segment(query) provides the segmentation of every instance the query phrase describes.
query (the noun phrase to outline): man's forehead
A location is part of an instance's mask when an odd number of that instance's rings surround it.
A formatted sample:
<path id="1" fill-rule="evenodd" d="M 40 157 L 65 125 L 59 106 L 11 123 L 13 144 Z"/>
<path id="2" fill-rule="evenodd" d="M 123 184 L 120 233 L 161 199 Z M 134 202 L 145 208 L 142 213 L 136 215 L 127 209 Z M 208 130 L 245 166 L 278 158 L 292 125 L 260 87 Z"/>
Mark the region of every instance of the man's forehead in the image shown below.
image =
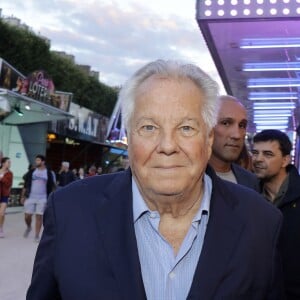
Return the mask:
<path id="1" fill-rule="evenodd" d="M 254 148 L 261 149 L 262 151 L 265 150 L 272 150 L 279 149 L 279 145 L 278 141 L 272 140 L 268 140 L 270 141 L 264 141 L 254 142 L 253 145 Z"/>
<path id="2" fill-rule="evenodd" d="M 223 100 L 221 103 L 219 111 L 219 116 L 225 117 L 229 117 L 236 118 L 238 113 L 244 117 L 245 119 L 247 115 L 247 112 L 245 108 L 240 102 L 232 100 Z"/>

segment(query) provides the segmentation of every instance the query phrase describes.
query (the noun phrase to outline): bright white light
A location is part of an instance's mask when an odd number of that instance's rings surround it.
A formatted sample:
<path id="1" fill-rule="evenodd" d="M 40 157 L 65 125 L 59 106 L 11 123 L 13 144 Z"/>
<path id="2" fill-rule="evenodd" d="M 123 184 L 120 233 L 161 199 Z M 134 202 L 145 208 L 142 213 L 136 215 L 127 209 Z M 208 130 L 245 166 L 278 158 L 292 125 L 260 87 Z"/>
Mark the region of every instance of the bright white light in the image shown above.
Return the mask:
<path id="1" fill-rule="evenodd" d="M 287 3 L 286 4 L 290 2 L 290 0 L 283 0 L 283 3 Z"/>
<path id="2" fill-rule="evenodd" d="M 286 15 L 287 15 L 291 12 L 290 11 L 288 8 L 284 8 L 283 10 L 283 14 Z"/>
<path id="3" fill-rule="evenodd" d="M 288 119 L 284 120 L 254 120 L 254 123 L 264 125 L 270 124 L 271 125 L 287 125 L 288 121 Z"/>
<path id="4" fill-rule="evenodd" d="M 299 48 L 300 46 L 300 38 L 246 38 L 242 39 L 240 44 L 240 48 L 245 49 L 249 49 L 254 48 L 258 49 L 267 48 Z"/>
<path id="5" fill-rule="evenodd" d="M 297 8 L 296 10 L 297 14 L 300 14 L 300 8 Z"/>
<path id="6" fill-rule="evenodd" d="M 250 10 L 248 9 L 244 9 L 243 14 L 247 16 L 250 15 Z"/>
<path id="7" fill-rule="evenodd" d="M 247 5 L 249 5 L 251 2 L 251 0 L 244 0 L 244 4 Z"/>
<path id="8" fill-rule="evenodd" d="M 272 15 L 276 15 L 277 13 L 277 9 L 273 8 L 271 9 L 270 10 L 270 14 Z"/>
<path id="9" fill-rule="evenodd" d="M 212 12 L 210 10 L 206 10 L 204 14 L 206 14 L 204 15 L 208 17 L 211 16 Z"/>
<path id="10" fill-rule="evenodd" d="M 224 0 L 218 0 L 218 4 L 220 5 L 224 5 Z"/>
<path id="11" fill-rule="evenodd" d="M 256 126 L 256 129 L 258 132 L 265 129 L 274 129 L 283 130 L 287 129 L 287 125 L 272 125 L 274 126 L 270 125 L 258 125 L 260 126 Z"/>
<path id="12" fill-rule="evenodd" d="M 300 3 L 300 0 L 296 0 L 297 3 Z"/>
<path id="13" fill-rule="evenodd" d="M 263 13 L 263 9 L 260 8 L 256 10 L 257 15 L 262 15 Z"/>
<path id="14" fill-rule="evenodd" d="M 291 116 L 292 112 L 291 113 L 291 109 L 281 110 L 283 109 L 271 109 L 271 110 L 268 108 L 264 110 L 258 110 L 254 112 L 255 117 L 256 116 L 260 115 L 267 116 L 271 116 L 275 117 L 276 116 Z"/>
<path id="15" fill-rule="evenodd" d="M 271 5 L 272 4 L 276 4 L 277 2 L 277 0 L 270 0 Z"/>
<path id="16" fill-rule="evenodd" d="M 287 120 L 287 118 L 291 116 L 291 114 L 285 115 L 286 116 L 278 115 L 270 115 L 272 114 L 266 115 L 256 115 L 254 111 L 254 118 L 252 118 L 256 121 L 265 120 L 275 120 L 280 121 L 278 120 L 284 121 L 282 120 Z"/>
<path id="17" fill-rule="evenodd" d="M 279 62 L 273 63 L 268 62 L 270 63 L 245 63 L 243 67 L 243 71 L 300 71 L 300 63 L 298 62 Z"/>
<path id="18" fill-rule="evenodd" d="M 257 0 L 258 5 L 259 4 L 263 4 L 264 0 Z"/>
<path id="19" fill-rule="evenodd" d="M 238 3 L 238 1 L 236 0 L 231 0 L 231 4 L 233 5 L 237 5 Z"/>
<path id="20" fill-rule="evenodd" d="M 212 3 L 212 1 L 210 0 L 206 0 L 205 3 L 206 6 L 210 6 Z"/>
<path id="21" fill-rule="evenodd" d="M 230 14 L 233 16 L 236 16 L 237 14 L 237 10 L 231 10 Z"/>
<path id="22" fill-rule="evenodd" d="M 225 13 L 224 10 L 218 10 L 217 14 L 219 15 L 217 16 L 224 16 Z"/>

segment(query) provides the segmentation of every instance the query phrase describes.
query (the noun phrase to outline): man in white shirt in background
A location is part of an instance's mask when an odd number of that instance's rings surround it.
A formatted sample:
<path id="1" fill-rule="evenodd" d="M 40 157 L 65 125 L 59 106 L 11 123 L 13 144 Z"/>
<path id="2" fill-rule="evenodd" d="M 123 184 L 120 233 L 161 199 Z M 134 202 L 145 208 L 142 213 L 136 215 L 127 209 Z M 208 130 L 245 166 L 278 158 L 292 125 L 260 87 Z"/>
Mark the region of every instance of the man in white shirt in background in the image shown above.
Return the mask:
<path id="1" fill-rule="evenodd" d="M 45 157 L 40 154 L 36 156 L 35 161 L 36 168 L 33 169 L 28 172 L 25 178 L 24 188 L 22 192 L 21 201 L 24 205 L 25 215 L 25 222 L 27 227 L 24 233 L 24 237 L 27 238 L 32 229 L 31 227 L 32 221 L 32 216 L 34 213 L 36 217 L 35 228 L 35 241 L 39 242 L 41 228 L 42 226 L 43 216 L 46 206 L 47 198 L 50 193 L 54 188 L 54 182 L 52 174 L 50 170 L 46 168 L 45 161 Z"/>

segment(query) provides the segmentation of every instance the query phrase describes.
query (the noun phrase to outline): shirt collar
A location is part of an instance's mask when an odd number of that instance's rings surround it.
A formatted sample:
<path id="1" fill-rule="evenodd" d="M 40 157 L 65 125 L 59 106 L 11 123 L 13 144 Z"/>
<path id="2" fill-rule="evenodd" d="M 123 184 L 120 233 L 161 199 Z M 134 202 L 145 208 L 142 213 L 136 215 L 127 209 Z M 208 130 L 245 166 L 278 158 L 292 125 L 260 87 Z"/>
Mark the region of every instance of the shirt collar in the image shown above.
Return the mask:
<path id="1" fill-rule="evenodd" d="M 193 222 L 198 221 L 200 221 L 201 217 L 204 212 L 208 215 L 207 221 L 207 223 L 209 218 L 210 204 L 212 189 L 212 181 L 210 177 L 206 174 L 204 174 L 204 179 L 203 177 L 204 185 L 204 190 L 202 198 L 201 205 L 198 211 L 193 220 Z M 142 197 L 140 193 L 134 177 L 132 177 L 132 182 L 133 204 L 133 213 L 134 223 L 146 212 L 150 211 L 146 203 Z"/>

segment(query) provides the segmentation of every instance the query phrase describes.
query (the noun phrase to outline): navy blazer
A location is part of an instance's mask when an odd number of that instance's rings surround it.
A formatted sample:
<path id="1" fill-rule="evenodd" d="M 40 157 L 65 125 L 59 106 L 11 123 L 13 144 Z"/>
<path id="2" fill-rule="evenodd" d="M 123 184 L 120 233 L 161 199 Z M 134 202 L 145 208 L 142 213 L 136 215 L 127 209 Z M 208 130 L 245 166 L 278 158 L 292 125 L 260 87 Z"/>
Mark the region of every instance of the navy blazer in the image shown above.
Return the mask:
<path id="1" fill-rule="evenodd" d="M 259 181 L 257 177 L 254 173 L 252 173 L 244 168 L 238 165 L 239 164 L 232 163 L 231 166 L 231 168 L 237 180 L 237 183 L 248 187 L 253 189 L 258 192 L 260 192 Z"/>
<path id="2" fill-rule="evenodd" d="M 124 299 L 133 300 L 146 299 L 141 272 L 134 227 L 133 218 L 131 180 L 131 171 L 91 177 L 75 182 L 51 194 L 45 214 L 44 223 L 44 231 L 36 255 L 31 284 L 27 293 L 27 300 L 51 300 L 55 299 L 74 300 Z M 213 185 L 209 220 L 202 250 L 187 299 L 230 299 L 234 300 L 243 299 L 263 300 L 270 299 L 283 299 L 278 248 L 278 240 L 282 219 L 280 211 L 271 205 L 255 192 L 248 188 L 219 179 L 209 167 L 207 172 L 212 179 Z"/>

